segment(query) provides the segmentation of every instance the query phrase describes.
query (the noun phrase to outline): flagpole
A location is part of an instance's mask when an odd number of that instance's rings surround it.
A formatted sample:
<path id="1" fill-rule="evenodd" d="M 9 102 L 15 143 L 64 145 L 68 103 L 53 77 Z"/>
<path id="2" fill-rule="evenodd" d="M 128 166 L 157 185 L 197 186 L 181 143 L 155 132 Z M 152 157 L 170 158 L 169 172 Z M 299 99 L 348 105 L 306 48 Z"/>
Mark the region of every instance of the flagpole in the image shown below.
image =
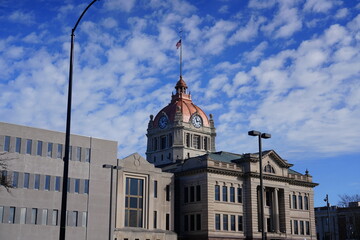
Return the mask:
<path id="1" fill-rule="evenodd" d="M 182 30 L 180 30 L 180 77 L 182 77 L 182 44 L 183 46 L 182 41 Z"/>

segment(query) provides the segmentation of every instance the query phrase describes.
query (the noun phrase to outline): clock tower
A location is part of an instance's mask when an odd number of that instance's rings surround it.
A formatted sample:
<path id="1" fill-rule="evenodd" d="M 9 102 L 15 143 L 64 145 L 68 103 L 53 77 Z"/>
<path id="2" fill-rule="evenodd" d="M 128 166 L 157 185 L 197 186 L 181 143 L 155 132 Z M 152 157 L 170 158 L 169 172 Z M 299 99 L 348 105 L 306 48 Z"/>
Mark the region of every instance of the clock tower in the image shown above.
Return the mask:
<path id="1" fill-rule="evenodd" d="M 213 119 L 211 114 L 207 117 L 203 110 L 194 104 L 191 99 L 191 95 L 187 91 L 187 86 L 181 75 L 175 87 L 176 91 L 171 98 L 171 102 L 159 112 L 156 116 L 150 115 L 150 119 L 147 131 L 147 150 L 146 152 L 147 160 L 157 166 L 176 162 L 178 160 L 182 160 L 215 151 L 215 141 L 216 133 Z"/>

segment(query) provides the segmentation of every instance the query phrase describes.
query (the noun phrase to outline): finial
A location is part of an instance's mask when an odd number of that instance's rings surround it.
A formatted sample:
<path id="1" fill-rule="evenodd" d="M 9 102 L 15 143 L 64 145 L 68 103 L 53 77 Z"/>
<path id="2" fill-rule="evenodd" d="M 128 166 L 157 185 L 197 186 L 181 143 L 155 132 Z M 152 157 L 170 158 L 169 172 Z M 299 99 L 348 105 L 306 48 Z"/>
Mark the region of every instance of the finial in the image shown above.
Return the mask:
<path id="1" fill-rule="evenodd" d="M 153 121 L 153 117 L 154 117 L 151 113 L 150 118 L 150 120 Z"/>
<path id="2" fill-rule="evenodd" d="M 209 115 L 210 119 L 213 119 L 213 115 L 210 113 Z"/>
<path id="3" fill-rule="evenodd" d="M 309 173 L 308 169 L 306 169 L 305 174 L 305 175 L 309 175 Z"/>

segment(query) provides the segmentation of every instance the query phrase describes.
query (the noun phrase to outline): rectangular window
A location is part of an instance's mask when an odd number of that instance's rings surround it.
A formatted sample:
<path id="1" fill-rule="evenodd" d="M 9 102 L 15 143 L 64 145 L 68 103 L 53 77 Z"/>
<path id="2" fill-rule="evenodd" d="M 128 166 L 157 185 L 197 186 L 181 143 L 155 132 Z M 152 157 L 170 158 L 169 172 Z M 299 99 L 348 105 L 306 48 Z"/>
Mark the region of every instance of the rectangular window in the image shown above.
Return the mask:
<path id="1" fill-rule="evenodd" d="M 73 227 L 79 226 L 78 225 L 78 220 L 77 222 L 78 216 L 78 211 L 68 211 L 68 224 L 66 225 Z"/>
<path id="2" fill-rule="evenodd" d="M 165 149 L 166 147 L 166 136 L 161 136 L 160 139 L 160 149 Z"/>
<path id="3" fill-rule="evenodd" d="M 237 201 L 238 203 L 242 203 L 242 188 L 237 188 Z"/>
<path id="4" fill-rule="evenodd" d="M 60 176 L 56 176 L 55 179 L 55 191 L 60 191 L 61 179 L 61 177 Z"/>
<path id="5" fill-rule="evenodd" d="M 166 230 L 170 230 L 170 215 L 168 212 L 166 215 Z"/>
<path id="6" fill-rule="evenodd" d="M 186 147 L 190 147 L 190 135 L 188 132 L 186 135 Z"/>
<path id="7" fill-rule="evenodd" d="M 303 209 L 303 201 L 301 200 L 303 200 L 301 195 L 298 196 L 298 201 L 299 209 Z"/>
<path id="8" fill-rule="evenodd" d="M 189 225 L 188 215 L 185 215 L 184 218 L 184 231 L 188 231 L 188 223 Z"/>
<path id="9" fill-rule="evenodd" d="M 196 230 L 199 231 L 201 230 L 201 214 L 197 214 L 196 217 Z"/>
<path id="10" fill-rule="evenodd" d="M 32 208 L 31 213 L 31 218 L 30 223 L 33 224 L 37 224 L 37 208 Z"/>
<path id="11" fill-rule="evenodd" d="M 221 199 L 226 202 L 228 201 L 228 199 L 227 186 L 223 186 L 222 189 L 223 192 L 222 193 L 223 198 Z"/>
<path id="12" fill-rule="evenodd" d="M 34 189 L 39 190 L 40 188 L 40 174 L 35 174 Z"/>
<path id="13" fill-rule="evenodd" d="M 197 149 L 198 149 L 202 148 L 200 146 L 200 136 L 198 135 L 194 135 L 193 143 L 193 147 Z"/>
<path id="14" fill-rule="evenodd" d="M 89 194 L 89 180 L 85 180 L 84 185 L 84 192 L 85 194 Z"/>
<path id="15" fill-rule="evenodd" d="M 206 137 L 204 137 L 204 150 L 208 150 L 208 138 Z"/>
<path id="16" fill-rule="evenodd" d="M 294 234 L 298 235 L 296 234 L 300 233 L 298 231 L 298 221 L 296 220 L 294 220 Z"/>
<path id="17" fill-rule="evenodd" d="M 306 221 L 306 235 L 310 235 L 310 222 L 308 221 Z"/>
<path id="18" fill-rule="evenodd" d="M 19 173 L 17 172 L 13 172 L 12 186 L 15 188 L 19 187 L 18 186 Z"/>
<path id="19" fill-rule="evenodd" d="M 28 173 L 24 173 L 24 178 L 23 187 L 25 188 L 29 188 L 29 180 L 30 174 Z"/>
<path id="20" fill-rule="evenodd" d="M 158 187 L 158 183 L 155 179 L 154 182 L 154 198 L 157 198 L 157 193 L 158 189 L 157 191 Z"/>
<path id="21" fill-rule="evenodd" d="M 195 229 L 195 215 L 190 215 L 190 231 L 194 231 Z"/>
<path id="22" fill-rule="evenodd" d="M 143 190 L 144 180 L 142 179 L 132 178 L 128 177 L 126 178 L 125 197 L 125 227 L 142 227 L 143 225 Z"/>
<path id="23" fill-rule="evenodd" d="M 48 210 L 47 209 L 43 209 L 42 212 L 41 226 L 42 225 L 47 225 L 47 218 Z"/>
<path id="24" fill-rule="evenodd" d="M 201 187 L 202 186 L 198 185 L 196 187 L 196 201 L 201 201 Z"/>
<path id="25" fill-rule="evenodd" d="M 4 139 L 4 150 L 5 152 L 9 152 L 10 150 L 10 136 L 5 136 Z"/>
<path id="26" fill-rule="evenodd" d="M 215 214 L 215 230 L 221 230 L 220 227 L 221 226 L 220 219 L 220 214 Z"/>
<path id="27" fill-rule="evenodd" d="M 3 223 L 4 209 L 4 207 L 2 206 L 0 206 L 0 223 Z"/>
<path id="28" fill-rule="evenodd" d="M 53 143 L 48 143 L 47 156 L 48 157 L 52 158 L 50 157 L 52 157 L 53 147 Z"/>
<path id="29" fill-rule="evenodd" d="M 58 210 L 54 209 L 52 213 L 52 224 L 53 226 L 57 226 L 58 224 Z"/>
<path id="30" fill-rule="evenodd" d="M 228 216 L 229 215 L 225 214 L 223 216 L 223 230 L 227 231 L 228 229 Z"/>
<path id="31" fill-rule="evenodd" d="M 235 188 L 234 187 L 230 187 L 230 202 L 235 202 Z"/>
<path id="32" fill-rule="evenodd" d="M 15 146 L 15 152 L 20 153 L 21 151 L 21 138 L 18 138 L 17 136 Z"/>
<path id="33" fill-rule="evenodd" d="M 166 188 L 166 201 L 170 201 L 170 185 L 167 185 Z"/>
<path id="34" fill-rule="evenodd" d="M 266 199 L 265 200 L 266 206 L 271 206 L 272 200 L 272 194 L 271 196 L 272 192 L 268 191 L 265 191 L 265 195 Z"/>
<path id="35" fill-rule="evenodd" d="M 231 227 L 231 231 L 236 231 L 236 226 L 235 222 L 236 216 L 235 215 L 231 215 L 230 217 Z"/>
<path id="36" fill-rule="evenodd" d="M 49 191 L 50 189 L 50 184 L 51 176 L 50 175 L 46 175 L 45 180 L 45 190 Z"/>
<path id="37" fill-rule="evenodd" d="M 76 156 L 76 161 L 81 161 L 81 147 L 77 147 Z"/>
<path id="38" fill-rule="evenodd" d="M 90 162 L 90 148 L 85 148 L 85 162 Z"/>
<path id="39" fill-rule="evenodd" d="M 62 144 L 58 144 L 57 147 L 57 158 L 62 159 L 63 157 L 63 152 L 62 154 L 63 150 L 63 145 Z"/>
<path id="40" fill-rule="evenodd" d="M 293 209 L 297 209 L 297 199 L 296 195 L 293 195 L 293 205 L 292 203 Z"/>
<path id="41" fill-rule="evenodd" d="M 20 219 L 19 223 L 21 224 L 25 224 L 26 222 L 26 211 L 27 209 L 23 207 L 20 209 Z"/>
<path id="42" fill-rule="evenodd" d="M 220 201 L 220 186 L 219 185 L 215 185 L 215 199 L 216 201 Z"/>
<path id="43" fill-rule="evenodd" d="M 77 193 L 79 193 L 80 187 L 80 179 L 75 179 L 75 188 L 74 192 Z"/>
<path id="44" fill-rule="evenodd" d="M 38 156 L 42 156 L 42 152 L 43 142 L 42 141 L 38 141 L 37 144 L 37 154 Z"/>
<path id="45" fill-rule="evenodd" d="M 290 233 L 293 234 L 293 231 L 292 220 L 290 220 Z"/>
<path id="46" fill-rule="evenodd" d="M 15 207 L 10 207 L 9 211 L 8 222 L 8 223 L 13 224 L 15 221 Z"/>
<path id="47" fill-rule="evenodd" d="M 184 187 L 184 203 L 188 203 L 188 187 Z"/>
<path id="48" fill-rule="evenodd" d="M 190 202 L 194 202 L 195 200 L 195 188 L 196 187 L 192 186 L 190 188 Z"/>
<path id="49" fill-rule="evenodd" d="M 32 150 L 32 140 L 31 139 L 27 139 L 26 144 L 26 154 L 30 154 L 31 156 Z"/>
<path id="50" fill-rule="evenodd" d="M 304 208 L 305 210 L 309 210 L 309 205 L 308 196 L 304 196 Z"/>
<path id="51" fill-rule="evenodd" d="M 153 220 L 153 228 L 156 229 L 157 227 L 157 211 L 154 211 Z"/>
<path id="52" fill-rule="evenodd" d="M 303 235 L 304 235 L 304 221 L 299 221 L 300 223 L 300 234 Z"/>
<path id="53" fill-rule="evenodd" d="M 87 212 L 83 212 L 82 215 L 82 227 L 86 227 L 87 225 Z"/>
<path id="54" fill-rule="evenodd" d="M 243 231 L 243 217 L 242 216 L 238 216 L 238 231 Z"/>

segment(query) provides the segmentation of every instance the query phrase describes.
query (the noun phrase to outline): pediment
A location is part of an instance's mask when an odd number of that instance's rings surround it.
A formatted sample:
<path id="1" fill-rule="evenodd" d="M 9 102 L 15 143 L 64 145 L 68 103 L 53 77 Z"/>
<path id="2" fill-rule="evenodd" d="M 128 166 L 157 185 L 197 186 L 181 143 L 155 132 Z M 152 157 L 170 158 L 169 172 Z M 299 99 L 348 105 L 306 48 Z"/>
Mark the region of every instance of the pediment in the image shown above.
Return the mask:
<path id="1" fill-rule="evenodd" d="M 119 165 L 127 170 L 144 171 L 162 172 L 160 168 L 156 168 L 153 164 L 150 163 L 138 153 L 134 153 L 122 159 L 121 160 L 120 158 Z"/>

